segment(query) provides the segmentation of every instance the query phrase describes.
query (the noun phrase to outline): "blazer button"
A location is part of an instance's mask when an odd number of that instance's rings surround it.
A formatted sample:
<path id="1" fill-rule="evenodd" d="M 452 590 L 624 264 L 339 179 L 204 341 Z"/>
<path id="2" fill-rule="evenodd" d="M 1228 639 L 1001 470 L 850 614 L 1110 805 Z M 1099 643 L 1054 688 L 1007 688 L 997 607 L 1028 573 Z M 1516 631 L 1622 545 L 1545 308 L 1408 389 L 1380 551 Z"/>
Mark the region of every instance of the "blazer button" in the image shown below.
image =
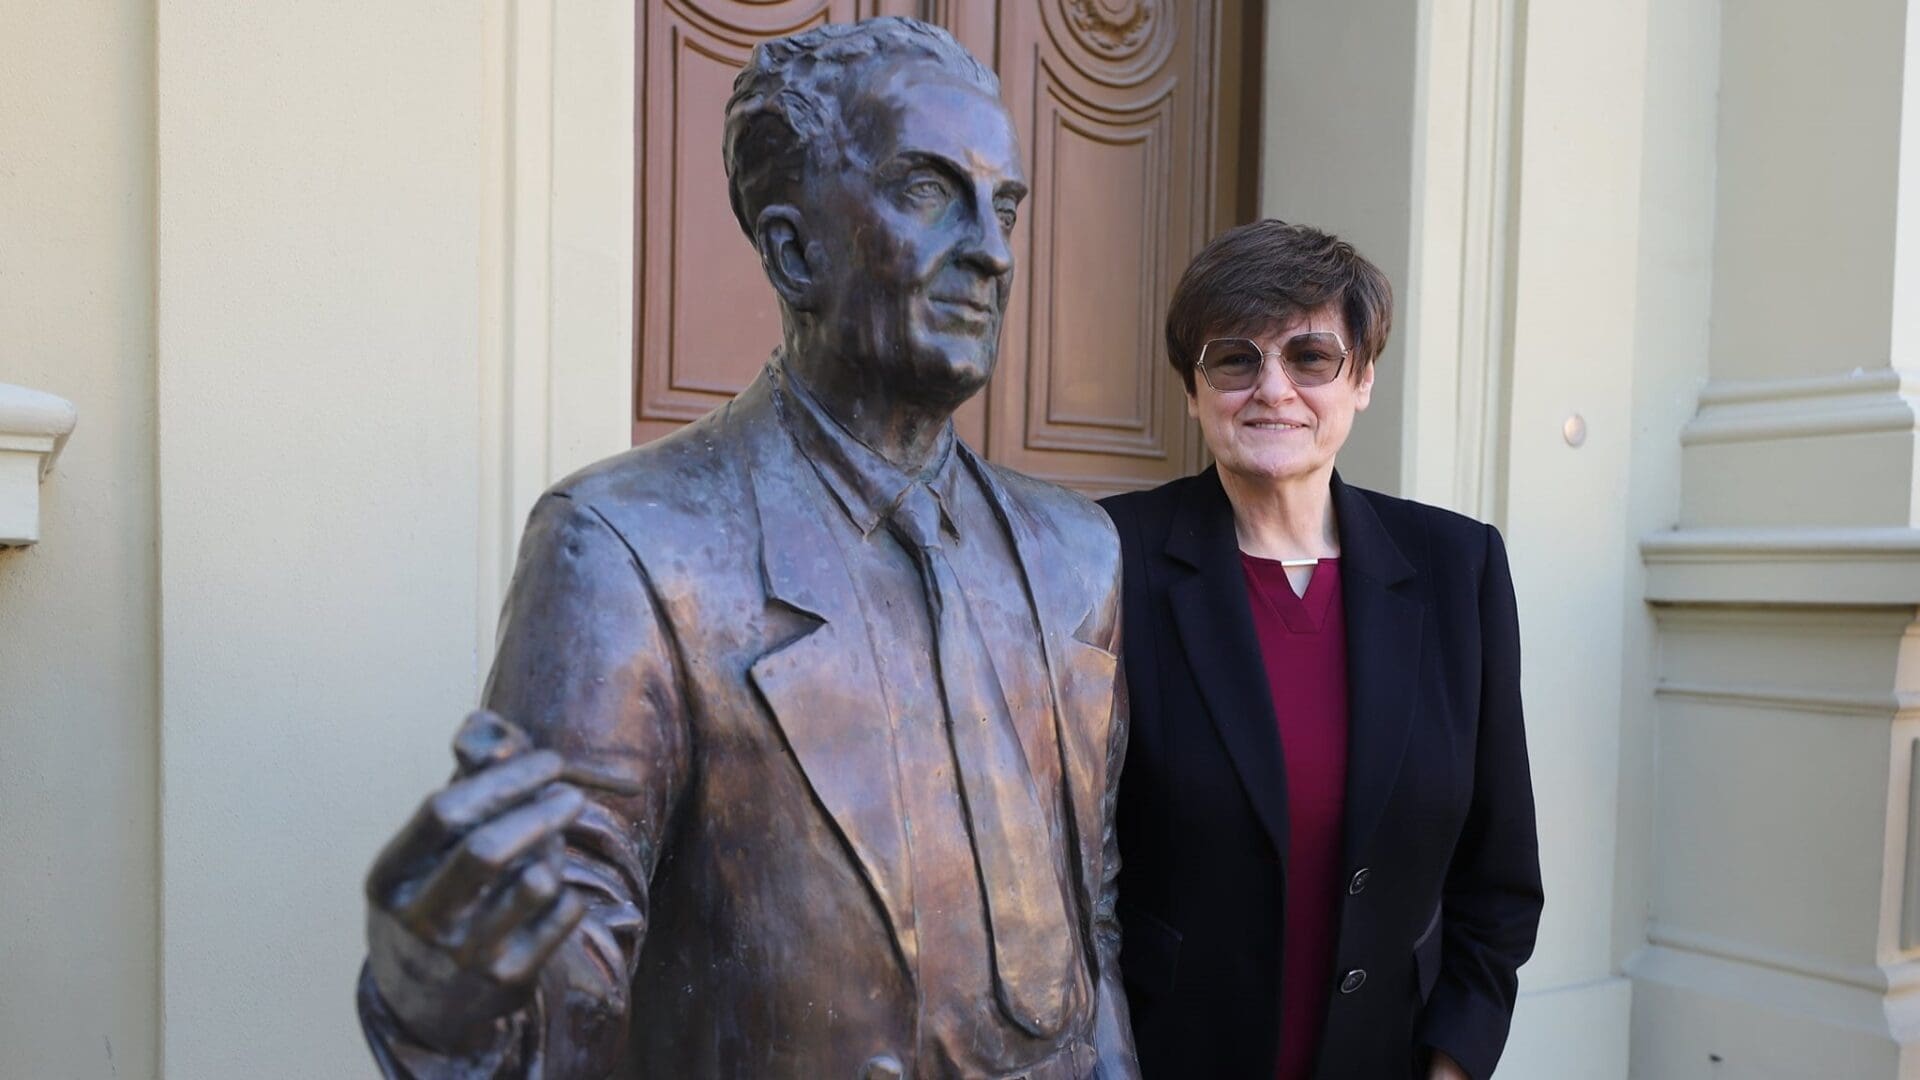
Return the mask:
<path id="1" fill-rule="evenodd" d="M 1352 994 L 1363 986 L 1367 978 L 1366 970 L 1357 968 L 1346 973 L 1339 986 L 1341 994 Z"/>
<path id="2" fill-rule="evenodd" d="M 901 1080 L 905 1072 L 898 1059 L 890 1054 L 879 1054 L 867 1061 L 860 1075 L 860 1080 Z"/>
<path id="3" fill-rule="evenodd" d="M 1370 880 L 1371 870 L 1363 867 L 1355 872 L 1350 881 L 1349 890 L 1349 895 L 1358 895 L 1366 888 Z"/>

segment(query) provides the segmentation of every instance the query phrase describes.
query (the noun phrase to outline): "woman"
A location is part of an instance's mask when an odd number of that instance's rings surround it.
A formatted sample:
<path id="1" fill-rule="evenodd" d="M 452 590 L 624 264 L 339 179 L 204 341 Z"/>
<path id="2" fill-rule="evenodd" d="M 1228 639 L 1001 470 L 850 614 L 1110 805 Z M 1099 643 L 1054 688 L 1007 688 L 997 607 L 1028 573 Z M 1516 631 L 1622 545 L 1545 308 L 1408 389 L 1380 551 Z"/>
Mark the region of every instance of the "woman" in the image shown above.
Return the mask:
<path id="1" fill-rule="evenodd" d="M 1381 272 L 1343 241 L 1314 229 L 1267 220 L 1229 230 L 1201 251 L 1178 285 L 1167 316 L 1167 347 L 1215 465 L 1197 476 L 1105 500 L 1122 540 L 1126 669 L 1134 715 L 1119 804 L 1121 960 L 1141 1063 L 1146 1077 L 1487 1078 L 1505 1043 L 1520 965 L 1530 955 L 1542 902 L 1531 789 L 1521 713 L 1516 610 L 1504 547 L 1495 529 L 1449 512 L 1345 485 L 1333 467 L 1356 414 L 1366 408 L 1391 319 L 1391 289 Z"/>

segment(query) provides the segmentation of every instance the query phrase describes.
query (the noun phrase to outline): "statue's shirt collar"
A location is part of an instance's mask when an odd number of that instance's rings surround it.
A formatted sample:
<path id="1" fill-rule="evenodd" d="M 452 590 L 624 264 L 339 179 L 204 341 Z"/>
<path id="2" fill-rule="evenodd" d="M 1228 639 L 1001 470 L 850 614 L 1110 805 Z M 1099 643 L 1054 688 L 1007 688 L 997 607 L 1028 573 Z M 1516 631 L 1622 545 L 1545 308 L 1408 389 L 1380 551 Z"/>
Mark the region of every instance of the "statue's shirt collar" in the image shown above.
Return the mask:
<path id="1" fill-rule="evenodd" d="M 939 442 L 925 470 L 912 477 L 844 428 L 785 367 L 778 353 L 768 365 L 780 421 L 850 521 L 866 536 L 882 523 L 913 483 L 925 483 L 939 503 L 945 530 L 956 537 L 960 534 L 953 514 L 954 490 L 960 471 L 951 422 L 941 431 Z"/>

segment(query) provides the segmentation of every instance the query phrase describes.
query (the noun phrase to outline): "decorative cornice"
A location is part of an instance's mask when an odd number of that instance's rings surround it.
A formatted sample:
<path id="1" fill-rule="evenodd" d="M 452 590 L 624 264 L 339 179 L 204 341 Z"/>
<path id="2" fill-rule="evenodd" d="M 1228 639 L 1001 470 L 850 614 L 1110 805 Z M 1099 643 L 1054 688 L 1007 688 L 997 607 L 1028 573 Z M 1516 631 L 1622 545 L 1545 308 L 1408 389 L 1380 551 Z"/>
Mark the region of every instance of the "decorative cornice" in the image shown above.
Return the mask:
<path id="1" fill-rule="evenodd" d="M 49 473 L 77 422 L 77 410 L 71 402 L 52 394 L 12 384 L 0 383 L 0 451 L 24 451 L 42 454 L 38 475 L 43 478 Z"/>
<path id="2" fill-rule="evenodd" d="M 1654 689 L 1657 698 L 1700 704 L 1786 712 L 1857 717 L 1882 721 L 1902 720 L 1920 717 L 1920 692 L 1897 690 L 1883 694 L 1852 694 L 1840 692 L 1811 692 L 1796 688 L 1750 685 L 1714 684 L 1662 679 Z"/>
<path id="3" fill-rule="evenodd" d="M 1902 561 L 1920 558 L 1920 529 L 1909 527 L 1765 527 L 1683 529 L 1653 534 L 1641 540 L 1642 554 L 1648 563 L 1712 562 L 1719 563 L 1748 561 L 1821 563 L 1892 559 Z"/>
<path id="4" fill-rule="evenodd" d="M 1920 527 L 1769 527 L 1683 529 L 1649 535 L 1640 542 L 1647 573 L 1646 600 L 1656 603 L 1724 603 L 1905 606 L 1920 605 Z"/>
<path id="5" fill-rule="evenodd" d="M 1709 383 L 1701 390 L 1699 412 L 1681 431 L 1681 444 L 1690 445 L 1885 432 L 1914 432 L 1920 415 L 1920 376 L 1892 368 L 1857 369 L 1849 374 L 1788 379 L 1723 381 Z"/>
<path id="6" fill-rule="evenodd" d="M 37 542 L 40 535 L 40 485 L 51 471 L 78 419 L 74 404 L 52 394 L 0 382 L 0 547 L 23 546 Z"/>

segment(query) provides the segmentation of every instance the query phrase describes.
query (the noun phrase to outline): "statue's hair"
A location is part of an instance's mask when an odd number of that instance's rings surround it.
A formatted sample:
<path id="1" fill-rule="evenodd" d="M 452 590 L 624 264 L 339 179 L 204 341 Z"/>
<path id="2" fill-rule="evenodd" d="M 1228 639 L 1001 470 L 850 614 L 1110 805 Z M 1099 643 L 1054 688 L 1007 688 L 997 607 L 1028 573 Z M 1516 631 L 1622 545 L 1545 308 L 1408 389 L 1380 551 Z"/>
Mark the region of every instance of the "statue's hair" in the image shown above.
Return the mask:
<path id="1" fill-rule="evenodd" d="M 847 91 L 875 62 L 914 57 L 933 61 L 997 98 L 999 80 L 942 28 L 904 17 L 882 17 L 849 24 L 830 24 L 758 44 L 736 79 L 726 110 L 722 150 L 733 214 L 751 239 L 758 212 L 797 185 L 809 165 L 832 159 L 847 135 L 840 111 Z"/>

